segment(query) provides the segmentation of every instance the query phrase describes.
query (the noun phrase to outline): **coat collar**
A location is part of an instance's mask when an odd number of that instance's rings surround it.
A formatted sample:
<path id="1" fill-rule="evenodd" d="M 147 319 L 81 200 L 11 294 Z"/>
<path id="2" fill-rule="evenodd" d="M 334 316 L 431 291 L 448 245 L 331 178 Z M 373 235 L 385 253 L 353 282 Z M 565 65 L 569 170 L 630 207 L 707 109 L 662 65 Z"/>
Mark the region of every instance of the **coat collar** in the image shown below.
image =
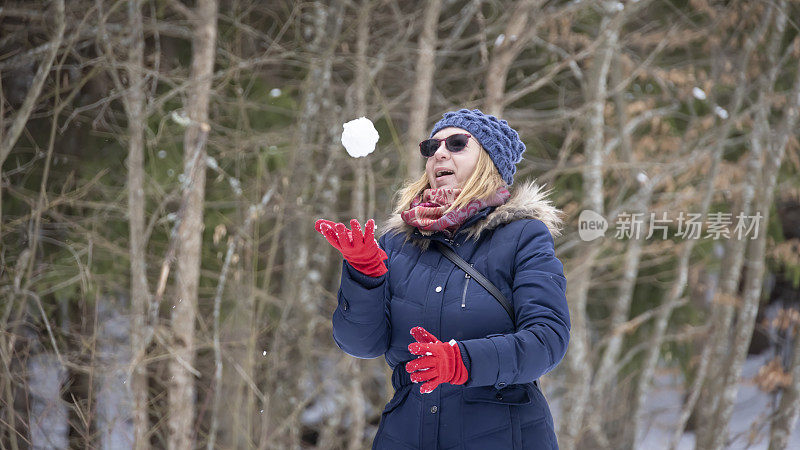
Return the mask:
<path id="1" fill-rule="evenodd" d="M 483 231 L 492 230 L 502 225 L 521 219 L 538 219 L 546 225 L 554 238 L 559 236 L 563 222 L 562 218 L 563 212 L 555 207 L 547 197 L 550 191 L 530 180 L 517 187 L 512 191 L 512 195 L 506 203 L 495 208 L 486 208 L 468 220 L 458 231 L 457 235 L 466 234 L 466 239 L 478 239 Z M 384 234 L 391 233 L 404 236 L 406 241 L 410 240 L 424 249 L 426 249 L 431 238 L 415 232 L 417 229 L 403 221 L 399 214 L 392 214 L 385 223 Z M 432 236 L 442 235 L 440 233 L 436 233 Z"/>

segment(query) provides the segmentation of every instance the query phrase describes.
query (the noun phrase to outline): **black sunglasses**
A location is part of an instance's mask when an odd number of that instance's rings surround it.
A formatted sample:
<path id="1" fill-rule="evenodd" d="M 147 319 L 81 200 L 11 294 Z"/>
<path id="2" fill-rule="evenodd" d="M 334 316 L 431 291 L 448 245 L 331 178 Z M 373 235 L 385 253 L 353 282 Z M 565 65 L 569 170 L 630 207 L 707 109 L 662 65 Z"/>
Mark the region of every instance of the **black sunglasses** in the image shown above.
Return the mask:
<path id="1" fill-rule="evenodd" d="M 460 152 L 467 146 L 469 138 L 473 137 L 469 134 L 454 134 L 442 139 L 431 138 L 423 141 L 419 143 L 421 155 L 426 158 L 432 157 L 438 149 L 443 140 L 445 143 L 445 147 L 451 152 Z"/>

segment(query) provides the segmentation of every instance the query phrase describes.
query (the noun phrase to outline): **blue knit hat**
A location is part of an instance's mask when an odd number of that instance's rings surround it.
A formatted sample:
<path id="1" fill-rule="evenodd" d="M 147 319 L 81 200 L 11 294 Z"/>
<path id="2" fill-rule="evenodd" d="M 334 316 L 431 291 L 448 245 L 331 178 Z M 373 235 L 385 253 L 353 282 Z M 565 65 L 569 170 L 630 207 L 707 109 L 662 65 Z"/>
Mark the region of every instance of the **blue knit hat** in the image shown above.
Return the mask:
<path id="1" fill-rule="evenodd" d="M 520 139 L 518 133 L 508 125 L 507 121 L 499 119 L 492 115 L 485 114 L 478 110 L 461 109 L 457 111 L 445 113 L 440 121 L 435 124 L 430 134 L 430 138 L 442 129 L 449 127 L 457 127 L 468 131 L 472 136 L 476 138 L 489 155 L 503 179 L 509 186 L 513 184 L 513 177 L 516 171 L 516 164 L 522 160 L 522 154 L 526 148 Z"/>

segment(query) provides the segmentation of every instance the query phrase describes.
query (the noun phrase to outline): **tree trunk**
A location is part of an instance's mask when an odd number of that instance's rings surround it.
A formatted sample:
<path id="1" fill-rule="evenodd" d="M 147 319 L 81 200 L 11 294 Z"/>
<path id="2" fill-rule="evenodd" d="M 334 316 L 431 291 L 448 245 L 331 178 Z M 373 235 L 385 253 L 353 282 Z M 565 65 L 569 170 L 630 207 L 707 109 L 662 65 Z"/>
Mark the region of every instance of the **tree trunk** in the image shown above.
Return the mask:
<path id="1" fill-rule="evenodd" d="M 756 121 L 754 126 L 762 128 L 760 134 L 765 138 L 766 155 L 755 212 L 762 215 L 764 219 L 763 223 L 759 223 L 758 233 L 755 239 L 748 242 L 744 289 L 741 308 L 738 314 L 731 353 L 723 367 L 722 395 L 716 416 L 716 433 L 709 449 L 721 449 L 725 445 L 728 424 L 732 415 L 741 371 L 751 340 L 762 291 L 765 264 L 766 234 L 769 221 L 769 213 L 773 200 L 776 183 L 790 135 L 794 130 L 800 105 L 800 66 L 798 66 L 788 106 L 785 110 L 784 120 L 776 134 L 767 120 Z M 777 8 L 776 34 L 780 43 L 786 23 L 785 8 Z"/>
<path id="2" fill-rule="evenodd" d="M 146 264 L 144 174 L 144 129 L 145 87 L 142 73 L 144 61 L 144 42 L 142 12 L 142 0 L 129 0 L 128 5 L 129 30 L 132 38 L 129 49 L 127 69 L 128 85 L 124 102 L 129 133 L 128 152 L 128 211 L 129 221 L 131 294 L 131 349 L 135 358 L 130 385 L 134 397 L 133 414 L 133 424 L 136 450 L 149 447 L 148 436 L 149 427 L 148 412 L 148 391 L 147 368 L 145 360 L 147 312 L 150 297 L 147 279 Z"/>
<path id="3" fill-rule="evenodd" d="M 568 294 L 572 327 L 570 346 L 566 356 L 569 375 L 569 390 L 565 398 L 560 440 L 565 449 L 570 450 L 578 447 L 589 397 L 591 373 L 589 353 L 588 324 L 586 313 L 587 300 L 593 266 L 601 247 L 599 239 L 586 244 L 585 256 L 578 267 L 572 271 L 570 275 L 572 280 L 577 280 Z M 616 46 L 621 21 L 605 15 L 600 26 L 600 37 L 603 41 L 594 61 L 590 77 L 584 91 L 589 110 L 585 124 L 587 137 L 585 147 L 585 152 L 587 164 L 583 174 L 584 184 L 583 192 L 586 206 L 602 216 L 604 212 L 603 168 L 604 130 L 605 125 L 604 112 L 607 94 L 607 76 Z"/>
<path id="4" fill-rule="evenodd" d="M 418 52 L 416 66 L 416 77 L 411 92 L 411 99 L 409 115 L 409 125 L 406 152 L 405 156 L 406 162 L 406 178 L 415 179 L 420 175 L 423 166 L 417 143 L 427 137 L 426 131 L 435 67 L 435 54 L 438 41 L 437 34 L 439 17 L 442 9 L 442 0 L 428 0 L 423 15 L 423 22 L 418 45 Z"/>
<path id="5" fill-rule="evenodd" d="M 601 443 L 608 443 L 608 433 L 603 424 L 603 416 L 602 411 L 609 411 L 609 404 L 619 396 L 611 394 L 617 390 L 611 385 L 617 377 L 619 366 L 619 358 L 625 334 L 625 325 L 628 318 L 634 289 L 638 275 L 642 249 L 646 236 L 644 231 L 637 236 L 631 236 L 625 254 L 622 278 L 620 281 L 610 317 L 609 340 L 603 352 L 591 386 L 590 404 L 593 405 L 593 414 L 588 418 L 591 430 Z M 645 183 L 638 194 L 639 198 L 635 209 L 646 218 L 652 194 L 652 185 Z"/>
<path id="6" fill-rule="evenodd" d="M 736 307 L 731 300 L 736 299 L 743 265 L 746 241 L 737 239 L 730 239 L 726 246 L 726 259 L 729 263 L 724 266 L 720 286 L 720 300 L 712 304 L 711 335 L 708 343 L 711 347 L 709 354 L 708 375 L 705 388 L 702 392 L 698 416 L 699 426 L 697 436 L 698 446 L 711 447 L 718 438 L 723 440 L 727 437 L 720 421 L 719 413 L 725 387 L 727 367 L 732 343 L 731 329 Z M 760 176 L 764 162 L 765 130 L 763 125 L 755 127 L 750 137 L 751 143 L 741 200 L 740 215 L 751 216 L 757 187 L 764 181 Z M 747 66 L 751 56 L 767 31 L 772 19 L 773 8 L 770 7 L 764 15 L 760 25 L 746 41 L 735 98 L 739 103 L 744 94 Z M 762 123 L 767 120 L 766 103 L 767 94 L 762 92 L 759 99 L 760 106 L 756 111 L 755 123 Z M 771 93 L 773 82 L 767 81 L 766 86 Z M 731 125 L 724 129 L 727 137 Z M 775 58 L 774 52 L 769 58 Z"/>
<path id="7" fill-rule="evenodd" d="M 524 49 L 533 33 L 532 27 L 529 23 L 529 17 L 541 4 L 541 0 L 526 0 L 518 3 L 510 12 L 510 18 L 504 32 L 504 40 L 494 48 L 486 75 L 486 113 L 502 117 L 504 106 L 504 96 L 507 77 L 509 69 L 519 53 Z"/>
<path id="8" fill-rule="evenodd" d="M 349 427 L 348 444 L 348 450 L 357 450 L 363 447 L 363 440 L 366 423 L 365 400 L 364 391 L 360 374 L 365 365 L 361 360 L 351 359 L 346 364 L 350 387 L 347 406 L 351 420 Z M 356 106 L 356 117 L 367 115 L 368 70 L 367 53 L 369 38 L 370 6 L 371 2 L 367 0 L 362 3 L 358 18 L 357 29 L 356 54 L 356 78 L 355 82 Z M 369 218 L 366 214 L 365 190 L 367 189 L 366 174 L 369 167 L 369 155 L 354 161 L 357 168 L 353 202 L 354 217 L 362 223 Z"/>
<path id="9" fill-rule="evenodd" d="M 318 61 L 311 67 L 304 83 L 302 105 L 297 121 L 296 136 L 293 141 L 296 149 L 291 155 L 289 165 L 292 175 L 291 181 L 288 177 L 283 179 L 283 192 L 285 221 L 282 234 L 283 239 L 284 269 L 280 296 L 283 300 L 282 309 L 269 344 L 275 349 L 291 346 L 301 355 L 289 367 L 283 359 L 282 353 L 277 351 L 269 352 L 270 389 L 280 386 L 284 376 L 294 377 L 289 386 L 284 386 L 280 395 L 284 398 L 303 398 L 310 394 L 301 388 L 299 379 L 290 367 L 300 367 L 313 365 L 314 355 L 310 348 L 306 351 L 302 346 L 313 345 L 310 339 L 299 338 L 314 321 L 319 307 L 315 290 L 321 267 L 316 263 L 317 256 L 315 250 L 318 236 L 313 233 L 313 219 L 307 211 L 314 181 L 321 186 L 329 180 L 319 180 L 311 171 L 314 167 L 308 162 L 318 160 L 319 149 L 331 148 L 319 142 L 327 142 L 331 135 L 324 133 L 327 116 L 321 112 L 323 107 L 334 103 L 325 95 L 330 94 L 334 59 L 344 19 L 344 3 L 334 1 L 332 6 L 315 4 L 315 37 L 305 50 Z M 277 404 L 270 401 L 271 408 L 265 408 L 264 415 L 271 415 L 275 421 L 285 421 L 290 432 L 287 446 L 299 446 L 301 425 L 296 410 L 301 401 L 291 404 Z M 277 439 L 269 429 L 267 439 Z M 296 180 L 314 180 L 302 184 Z"/>
<path id="10" fill-rule="evenodd" d="M 564 273 L 569 273 L 571 285 L 567 292 L 567 299 L 570 311 L 571 329 L 569 348 L 566 355 L 568 389 L 562 401 L 563 409 L 558 439 L 561 447 L 567 450 L 576 449 L 582 432 L 583 420 L 588 399 L 591 372 L 590 368 L 585 366 L 590 362 L 588 323 L 586 312 L 587 299 L 591 277 L 595 262 L 602 248 L 599 239 L 588 243 L 580 250 L 580 254 L 585 255 L 576 266 L 566 268 Z"/>
<path id="11" fill-rule="evenodd" d="M 197 307 L 203 225 L 203 210 L 205 187 L 206 158 L 205 143 L 209 132 L 208 113 L 216 42 L 217 2 L 213 0 L 198 0 L 194 13 L 195 17 L 190 79 L 192 84 L 185 112 L 191 121 L 187 127 L 184 137 L 184 183 L 181 204 L 182 213 L 179 218 L 176 279 L 176 290 L 171 311 L 172 327 L 172 349 L 173 358 L 170 362 L 171 383 L 168 402 L 169 408 L 168 426 L 170 434 L 168 442 L 169 449 L 188 449 L 194 446 L 195 389 L 194 380 L 194 327 Z"/>
<path id="12" fill-rule="evenodd" d="M 240 276 L 234 278 L 250 277 L 233 263 L 235 251 L 239 248 L 243 248 L 243 238 L 252 233 L 254 221 L 262 216 L 275 190 L 270 188 L 262 197 L 260 202 L 246 209 L 246 215 L 240 231 L 235 235 L 228 238 L 225 256 L 214 298 L 213 315 L 213 343 L 215 367 L 213 389 L 213 402 L 211 410 L 211 425 L 207 445 L 209 449 L 217 448 L 217 435 L 221 427 L 220 446 L 226 448 L 241 448 L 252 442 L 252 415 L 255 411 L 253 399 L 244 400 L 246 396 L 244 389 L 250 389 L 245 382 L 255 378 L 253 369 L 256 350 L 253 337 L 245 333 L 257 333 L 252 323 L 247 323 L 255 308 L 251 284 L 245 283 L 240 284 L 241 291 L 231 295 L 244 298 L 233 306 L 230 315 L 229 326 L 222 330 L 220 318 L 222 299 L 231 270 L 236 270 Z M 236 364 L 243 366 L 245 378 L 237 371 L 223 365 L 223 343 L 220 336 L 224 330 L 227 343 L 245 342 L 244 351 L 241 345 L 225 351 Z M 223 395 L 227 402 L 223 407 Z M 224 372 L 228 376 L 223 380 Z M 247 407 L 242 408 L 243 402 Z"/>
<path id="13" fill-rule="evenodd" d="M 645 357 L 645 364 L 639 379 L 634 407 L 637 417 L 648 395 L 651 382 L 664 340 L 667 326 L 673 310 L 678 306 L 687 284 L 690 259 L 696 240 L 690 238 L 684 244 L 680 255 L 676 277 L 666 294 L 663 302 L 664 306 L 656 317 L 652 343 Z M 694 381 L 689 391 L 689 396 L 681 412 L 670 446 L 675 449 L 679 442 L 694 405 L 700 397 L 702 387 L 708 372 L 711 361 L 712 345 L 708 344 L 702 350 Z M 734 120 L 728 120 L 724 125 L 712 152 L 711 168 L 706 178 L 706 186 L 699 212 L 703 218 L 708 212 L 715 193 L 715 185 L 726 141 L 733 125 Z M 741 81 L 735 90 L 732 102 L 728 109 L 732 116 L 741 109 L 745 93 L 743 76 L 745 76 L 744 65 L 739 74 Z M 640 429 L 643 418 L 638 418 L 635 425 L 636 429 L 632 436 L 634 440 L 640 439 L 643 430 Z M 716 291 L 716 283 L 708 294 L 711 300 L 721 298 Z M 735 257 L 732 266 L 736 266 Z M 714 303 L 715 312 L 718 305 Z M 744 202 L 749 206 L 749 201 Z"/>
<path id="14" fill-rule="evenodd" d="M 355 97 L 355 117 L 367 116 L 367 106 L 366 97 L 368 89 L 369 68 L 367 62 L 367 52 L 369 37 L 369 26 L 371 2 L 365 0 L 360 7 L 357 25 L 356 50 Z M 368 156 L 354 159 L 351 164 L 355 171 L 355 181 L 352 192 L 353 217 L 363 224 L 370 217 L 366 217 L 366 197 L 365 192 L 367 188 L 366 175 L 368 168 Z"/>

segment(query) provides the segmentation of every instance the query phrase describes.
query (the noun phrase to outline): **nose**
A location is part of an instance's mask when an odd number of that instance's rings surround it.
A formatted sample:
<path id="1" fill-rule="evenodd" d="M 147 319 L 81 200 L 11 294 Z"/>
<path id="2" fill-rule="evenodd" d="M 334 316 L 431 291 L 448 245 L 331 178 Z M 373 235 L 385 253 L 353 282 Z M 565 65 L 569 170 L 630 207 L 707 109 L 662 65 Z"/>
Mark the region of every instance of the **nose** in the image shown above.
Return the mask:
<path id="1" fill-rule="evenodd" d="M 450 154 L 450 151 L 446 149 L 445 142 L 440 140 L 438 149 L 437 150 L 434 154 L 434 159 L 439 160 L 443 160 L 449 158 Z"/>

